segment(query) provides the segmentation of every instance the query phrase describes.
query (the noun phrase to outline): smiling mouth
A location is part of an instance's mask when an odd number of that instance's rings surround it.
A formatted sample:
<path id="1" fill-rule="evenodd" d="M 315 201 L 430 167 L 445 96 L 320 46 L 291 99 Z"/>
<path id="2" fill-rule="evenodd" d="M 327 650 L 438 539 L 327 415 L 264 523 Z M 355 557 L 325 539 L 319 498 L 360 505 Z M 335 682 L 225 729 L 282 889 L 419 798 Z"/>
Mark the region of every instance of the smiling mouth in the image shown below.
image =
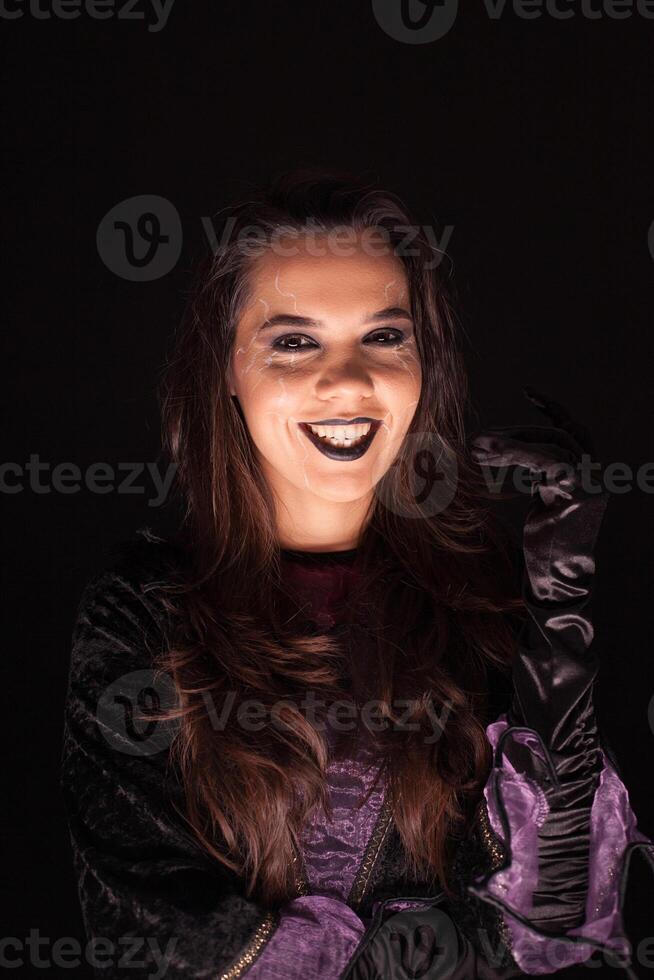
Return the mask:
<path id="1" fill-rule="evenodd" d="M 331 459 L 342 461 L 356 460 L 365 454 L 370 447 L 378 430 L 382 424 L 381 420 L 373 420 L 363 423 L 340 425 L 330 425 L 312 424 L 303 422 L 298 423 L 300 428 L 321 453 Z"/>

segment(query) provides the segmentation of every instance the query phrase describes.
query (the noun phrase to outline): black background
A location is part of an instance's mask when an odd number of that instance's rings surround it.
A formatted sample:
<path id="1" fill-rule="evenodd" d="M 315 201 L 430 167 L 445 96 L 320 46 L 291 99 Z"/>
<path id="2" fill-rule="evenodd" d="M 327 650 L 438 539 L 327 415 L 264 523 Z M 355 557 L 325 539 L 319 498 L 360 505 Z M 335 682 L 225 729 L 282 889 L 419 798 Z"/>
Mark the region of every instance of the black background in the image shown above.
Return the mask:
<path id="1" fill-rule="evenodd" d="M 299 164 L 324 164 L 374 176 L 412 204 L 423 221 L 454 228 L 449 244 L 466 332 L 473 398 L 488 425 L 545 421 L 520 393 L 527 382 L 557 398 L 593 431 L 599 458 L 637 467 L 652 457 L 652 259 L 647 239 L 654 212 L 651 190 L 654 21 L 639 16 L 525 20 L 508 11 L 492 20 L 481 2 L 468 0 L 447 35 L 428 44 L 402 44 L 381 30 L 368 0 L 214 0 L 213 4 L 177 0 L 164 30 L 149 32 L 148 20 L 35 18 L 0 19 L 3 43 L 4 270 L 6 366 L 4 418 L 9 420 L 4 459 L 23 466 L 34 453 L 45 463 L 156 462 L 161 448 L 154 385 L 196 262 L 207 247 L 202 221 L 270 175 Z M 51 938 L 83 935 L 57 780 L 71 628 L 81 587 L 114 545 L 145 524 L 163 533 L 175 522 L 174 510 L 147 506 L 152 486 L 141 480 L 142 494 L 34 492 L 3 493 L 3 592 L 9 615 L 3 661 L 8 666 L 3 810 L 8 825 L 2 875 L 8 908 L 3 934 L 26 938 L 32 928 Z M 653 684 L 652 585 L 653 495 L 636 488 L 611 498 L 598 549 L 597 643 L 603 662 L 599 696 L 603 727 L 616 753 L 642 830 L 654 836 L 653 733 L 647 719 Z M 177 208 L 184 232 L 180 258 L 170 272 L 152 281 L 132 282 L 108 270 L 95 245 L 99 221 L 119 201 L 145 194 L 161 195 Z M 653 881 L 636 868 L 635 917 L 652 903 Z M 88 977 L 88 966 L 63 974 Z"/>

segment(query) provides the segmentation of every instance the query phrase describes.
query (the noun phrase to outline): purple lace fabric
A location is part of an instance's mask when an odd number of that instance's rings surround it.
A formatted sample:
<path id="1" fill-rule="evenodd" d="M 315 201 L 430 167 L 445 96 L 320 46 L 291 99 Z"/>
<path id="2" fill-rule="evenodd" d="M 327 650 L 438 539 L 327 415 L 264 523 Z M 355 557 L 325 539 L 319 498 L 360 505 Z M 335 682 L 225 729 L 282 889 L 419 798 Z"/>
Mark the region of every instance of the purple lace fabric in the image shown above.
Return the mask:
<path id="1" fill-rule="evenodd" d="M 654 863 L 654 843 L 639 830 L 630 804 L 627 790 L 607 756 L 603 753 L 603 766 L 591 811 L 589 870 L 585 922 L 558 935 L 545 935 L 529 924 L 533 895 L 538 883 L 538 832 L 550 810 L 544 790 L 532 779 L 517 771 L 505 755 L 497 765 L 498 741 L 510 726 L 503 714 L 496 722 L 488 726 L 487 735 L 497 758 L 484 791 L 491 826 L 505 846 L 509 856 L 506 866 L 496 872 L 485 882 L 470 888 L 473 893 L 501 908 L 512 939 L 512 954 L 519 967 L 527 974 L 551 973 L 586 960 L 598 948 L 628 955 L 630 945 L 626 937 L 621 911 L 620 880 L 626 869 L 625 859 L 629 849 L 636 846 L 644 847 Z M 523 734 L 520 739 L 531 751 L 538 752 L 538 741 Z"/>
<path id="2" fill-rule="evenodd" d="M 365 744 L 359 744 L 357 753 L 346 759 L 333 759 L 327 770 L 327 779 L 332 810 L 331 820 L 322 809 L 312 815 L 303 839 L 303 851 L 307 878 L 312 891 L 346 901 L 352 887 L 364 853 L 372 834 L 384 800 L 385 788 L 382 779 L 376 779 L 380 767 Z"/>

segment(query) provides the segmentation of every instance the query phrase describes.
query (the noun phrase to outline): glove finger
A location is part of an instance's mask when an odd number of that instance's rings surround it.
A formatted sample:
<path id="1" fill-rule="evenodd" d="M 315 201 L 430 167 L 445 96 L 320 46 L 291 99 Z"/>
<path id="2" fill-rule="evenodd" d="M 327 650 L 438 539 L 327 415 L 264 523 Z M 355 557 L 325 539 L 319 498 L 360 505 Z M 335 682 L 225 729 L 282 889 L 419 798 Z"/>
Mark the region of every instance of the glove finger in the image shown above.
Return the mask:
<path id="1" fill-rule="evenodd" d="M 575 443 L 564 433 L 553 434 L 554 430 L 534 427 L 512 428 L 486 430 L 475 437 L 471 444 L 471 455 L 480 465 L 503 466 L 520 466 L 539 471 L 544 470 L 549 471 L 563 463 L 574 467 L 578 461 L 575 449 Z"/>
<path id="2" fill-rule="evenodd" d="M 482 436 L 488 434 L 522 443 L 529 449 L 546 452 L 554 458 L 573 459 L 578 461 L 583 450 L 573 435 L 565 430 L 550 426 L 522 425 L 499 427 L 495 426 L 485 429 L 477 435 Z"/>
<path id="3" fill-rule="evenodd" d="M 548 416 L 557 427 L 569 433 L 577 442 L 581 451 L 594 455 L 594 447 L 590 430 L 583 424 L 573 419 L 567 409 L 560 403 L 529 385 L 525 385 L 522 389 L 524 396 L 541 411 Z"/>

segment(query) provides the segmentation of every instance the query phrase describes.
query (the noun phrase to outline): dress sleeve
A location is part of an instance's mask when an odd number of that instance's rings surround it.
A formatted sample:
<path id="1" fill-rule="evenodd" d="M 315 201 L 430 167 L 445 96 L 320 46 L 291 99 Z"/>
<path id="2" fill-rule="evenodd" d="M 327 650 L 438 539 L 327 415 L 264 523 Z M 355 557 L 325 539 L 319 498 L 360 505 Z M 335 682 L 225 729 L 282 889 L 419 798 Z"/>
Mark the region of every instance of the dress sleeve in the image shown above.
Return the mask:
<path id="1" fill-rule="evenodd" d="M 349 906 L 341 901 L 324 895 L 309 895 L 300 897 L 290 902 L 282 909 L 277 929 L 262 954 L 247 973 L 248 980 L 306 980 L 310 978 L 320 980 L 339 980 L 364 936 L 366 930 L 363 922 Z"/>
<path id="2" fill-rule="evenodd" d="M 66 707 L 61 779 L 84 923 L 92 948 L 92 964 L 98 977 L 117 980 L 138 966 L 139 976 L 231 980 L 241 976 L 336 979 L 364 931 L 363 923 L 345 904 L 312 896 L 300 897 L 272 910 L 246 897 L 242 881 L 207 855 L 186 827 L 180 813 L 183 794 L 168 754 L 174 733 L 170 725 L 147 717 L 174 698 L 171 679 L 152 669 L 152 657 L 166 640 L 161 610 L 142 586 L 142 573 L 124 563 L 95 577 L 84 590 L 75 623 Z"/>
<path id="3" fill-rule="evenodd" d="M 631 856 L 639 848 L 654 869 L 654 844 L 638 829 L 627 791 L 609 757 L 601 748 L 598 771 L 574 780 L 554 760 L 535 730 L 511 724 L 505 714 L 486 729 L 494 754 L 494 764 L 483 793 L 493 833 L 500 843 L 506 859 L 501 867 L 469 887 L 470 892 L 501 910 L 509 935 L 512 955 L 525 974 L 548 974 L 584 961 L 598 948 L 610 957 L 613 950 L 627 963 L 630 949 L 623 922 L 622 905 Z M 569 806 L 561 806 L 561 793 Z"/>

